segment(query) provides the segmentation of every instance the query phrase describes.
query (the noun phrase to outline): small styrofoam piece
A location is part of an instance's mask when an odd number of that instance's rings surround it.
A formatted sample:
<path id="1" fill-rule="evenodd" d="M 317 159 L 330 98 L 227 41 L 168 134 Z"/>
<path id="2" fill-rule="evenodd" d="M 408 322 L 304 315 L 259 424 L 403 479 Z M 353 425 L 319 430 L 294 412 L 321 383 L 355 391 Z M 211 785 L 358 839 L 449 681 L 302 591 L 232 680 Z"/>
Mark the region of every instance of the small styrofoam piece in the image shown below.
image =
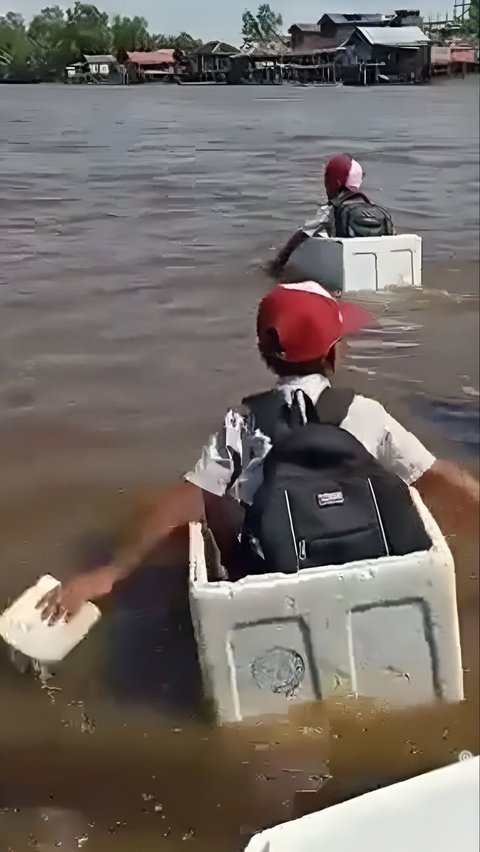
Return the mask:
<path id="1" fill-rule="evenodd" d="M 42 597 L 59 585 L 58 581 L 50 575 L 43 575 L 36 584 L 28 589 L 8 608 L 0 616 L 0 634 L 7 644 L 23 654 L 42 663 L 52 663 L 61 661 L 87 634 L 100 617 L 100 610 L 91 602 L 85 603 L 77 614 L 68 622 L 62 619 L 51 625 L 42 620 L 41 611 L 35 607 Z"/>
<path id="2" fill-rule="evenodd" d="M 295 250 L 289 262 L 303 280 L 312 280 L 324 284 L 327 288 L 347 292 L 365 291 L 374 292 L 397 287 L 421 287 L 422 275 L 422 239 L 416 235 L 403 234 L 387 237 L 341 239 L 337 238 L 310 237 Z"/>
<path id="3" fill-rule="evenodd" d="M 293 575 L 275 574 L 248 576 L 237 582 L 208 582 L 202 526 L 193 524 L 190 528 L 190 606 L 205 689 L 215 705 L 219 722 L 237 722 L 257 715 L 287 714 L 290 702 L 297 704 L 348 694 L 387 701 L 397 708 L 441 701 L 457 702 L 463 699 L 463 678 L 453 558 L 443 534 L 414 488 L 410 490 L 432 542 L 431 550 L 414 554 L 305 569 Z"/>
<path id="4" fill-rule="evenodd" d="M 358 852 L 417 852 L 450 852 L 453 848 L 464 852 L 477 852 L 479 845 L 479 757 L 474 757 L 365 795 L 291 822 L 267 830 L 253 837 L 244 852 L 317 852 L 321 850 L 334 850 L 338 852 L 351 852 L 352 844 Z"/>

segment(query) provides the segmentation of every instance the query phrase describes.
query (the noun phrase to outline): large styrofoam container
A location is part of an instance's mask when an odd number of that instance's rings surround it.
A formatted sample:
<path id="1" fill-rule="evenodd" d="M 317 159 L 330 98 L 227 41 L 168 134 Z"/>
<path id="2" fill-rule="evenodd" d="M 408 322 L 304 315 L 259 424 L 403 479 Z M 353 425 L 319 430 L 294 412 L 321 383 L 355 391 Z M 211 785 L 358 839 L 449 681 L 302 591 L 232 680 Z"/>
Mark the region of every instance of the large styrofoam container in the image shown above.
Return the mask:
<path id="1" fill-rule="evenodd" d="M 292 255 L 289 262 L 298 274 L 305 280 L 312 280 L 323 284 L 328 288 L 345 292 L 360 291 L 378 291 L 396 287 L 421 286 L 422 274 L 422 240 L 418 235 L 401 235 L 388 237 L 339 239 L 335 238 L 309 237 Z"/>
<path id="2" fill-rule="evenodd" d="M 295 821 L 280 825 L 255 836 L 247 847 L 246 852 L 318 852 L 323 849 L 338 852 L 351 852 L 353 846 L 359 852 L 428 852 L 451 852 L 454 848 L 466 852 L 476 852 L 479 848 L 479 785 L 480 766 L 479 757 L 472 758 L 365 795 Z"/>
<path id="3" fill-rule="evenodd" d="M 463 699 L 463 682 L 453 558 L 441 531 L 413 488 L 412 493 L 433 544 L 428 552 L 303 570 L 294 575 L 273 574 L 247 577 L 237 582 L 208 582 L 202 526 L 192 523 L 190 530 L 190 605 L 206 692 L 214 702 L 219 721 L 232 722 L 263 714 L 283 714 L 289 711 L 288 701 L 298 703 L 347 694 L 384 699 L 397 706 L 431 703 L 439 699 L 455 702 Z"/>
<path id="4" fill-rule="evenodd" d="M 49 592 L 58 586 L 58 581 L 50 575 L 43 575 L 36 584 L 28 589 L 7 609 L 0 616 L 0 636 L 15 650 L 26 656 L 45 664 L 59 662 L 84 638 L 100 617 L 100 610 L 92 603 L 86 602 L 77 614 L 68 622 L 62 619 L 51 625 L 42 620 L 41 612 L 36 607 L 37 603 Z"/>

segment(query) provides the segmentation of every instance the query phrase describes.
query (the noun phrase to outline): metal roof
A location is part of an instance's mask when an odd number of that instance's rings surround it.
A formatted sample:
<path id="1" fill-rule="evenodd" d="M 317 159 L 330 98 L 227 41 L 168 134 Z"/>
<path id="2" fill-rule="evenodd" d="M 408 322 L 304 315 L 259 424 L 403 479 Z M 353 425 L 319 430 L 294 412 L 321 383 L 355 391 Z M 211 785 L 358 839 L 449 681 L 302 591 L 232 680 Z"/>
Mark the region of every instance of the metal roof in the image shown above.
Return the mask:
<path id="1" fill-rule="evenodd" d="M 307 23 L 293 23 L 289 29 L 289 33 L 294 29 L 298 29 L 302 32 L 310 32 L 317 33 L 315 32 L 321 33 L 321 28 L 319 24 Z"/>
<path id="2" fill-rule="evenodd" d="M 411 47 L 429 43 L 431 39 L 418 27 L 414 26 L 406 27 L 357 27 L 355 31 L 359 33 L 366 41 L 373 45 L 375 44 L 384 46 L 401 47 Z"/>
<path id="3" fill-rule="evenodd" d="M 146 66 L 150 65 L 169 64 L 173 64 L 175 61 L 174 56 L 175 50 L 173 49 L 162 49 L 154 51 L 150 51 L 146 52 L 142 51 L 136 51 L 128 52 L 128 57 L 129 61 Z"/>
<path id="4" fill-rule="evenodd" d="M 366 24 L 378 24 L 382 21 L 386 22 L 394 17 L 394 14 L 387 15 L 379 13 L 325 13 L 318 23 L 320 24 L 324 18 L 329 18 L 334 23 L 340 25 L 365 23 Z"/>
<path id="5" fill-rule="evenodd" d="M 199 55 L 210 56 L 212 55 L 229 57 L 232 55 L 238 55 L 241 51 L 237 48 L 227 43 L 214 40 L 203 45 L 194 51 L 194 54 Z"/>
<path id="6" fill-rule="evenodd" d="M 104 55 L 89 55 L 85 54 L 84 57 L 87 63 L 106 64 L 112 63 L 116 63 L 117 61 L 113 55 L 106 54 Z"/>

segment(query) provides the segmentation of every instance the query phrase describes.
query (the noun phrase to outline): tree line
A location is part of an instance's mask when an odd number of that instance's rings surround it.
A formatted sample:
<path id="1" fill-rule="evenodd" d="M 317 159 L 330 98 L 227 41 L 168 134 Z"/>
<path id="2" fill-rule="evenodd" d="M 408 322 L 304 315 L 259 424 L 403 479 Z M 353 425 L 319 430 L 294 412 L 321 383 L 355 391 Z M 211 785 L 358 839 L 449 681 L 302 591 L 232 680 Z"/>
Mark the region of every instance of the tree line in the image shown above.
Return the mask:
<path id="1" fill-rule="evenodd" d="M 116 56 L 120 51 L 142 50 L 147 51 L 164 48 L 173 48 L 186 53 L 192 52 L 203 44 L 186 32 L 175 35 L 150 33 L 147 19 L 139 16 L 129 17 L 117 15 L 110 19 L 108 14 L 101 11 L 94 5 L 77 1 L 73 6 L 64 10 L 57 5 L 44 8 L 27 24 L 20 14 L 13 12 L 0 16 L 0 75 L 27 80 L 41 80 L 58 79 L 63 76 L 65 66 L 73 62 L 82 61 L 84 54 L 112 54 Z"/>
<path id="2" fill-rule="evenodd" d="M 57 5 L 45 7 L 27 24 L 22 15 L 12 11 L 0 17 L 0 77 L 27 80 L 45 80 L 62 78 L 65 66 L 74 62 L 83 61 L 84 54 L 111 54 L 118 56 L 134 50 L 147 51 L 170 47 L 188 55 L 203 44 L 185 31 L 177 35 L 151 33 L 147 19 L 138 15 L 131 17 L 116 15 L 112 18 L 95 5 L 78 1 L 66 10 Z M 259 5 L 257 15 L 246 10 L 242 17 L 242 33 L 244 46 L 265 45 L 270 42 L 281 40 L 282 17 L 272 10 L 268 2 Z"/>

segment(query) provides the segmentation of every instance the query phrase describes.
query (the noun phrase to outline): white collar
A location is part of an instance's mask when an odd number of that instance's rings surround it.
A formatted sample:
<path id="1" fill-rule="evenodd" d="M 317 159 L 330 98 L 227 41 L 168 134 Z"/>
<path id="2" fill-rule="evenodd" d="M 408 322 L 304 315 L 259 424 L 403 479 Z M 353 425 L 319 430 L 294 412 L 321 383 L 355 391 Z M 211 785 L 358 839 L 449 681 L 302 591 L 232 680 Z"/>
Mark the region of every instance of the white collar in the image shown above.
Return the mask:
<path id="1" fill-rule="evenodd" d="M 316 404 L 322 392 L 328 387 L 330 387 L 330 380 L 325 376 L 321 374 L 311 374 L 307 375 L 293 376 L 284 377 L 279 379 L 276 386 L 289 400 L 295 390 L 301 390 L 311 398 L 314 404 Z"/>

